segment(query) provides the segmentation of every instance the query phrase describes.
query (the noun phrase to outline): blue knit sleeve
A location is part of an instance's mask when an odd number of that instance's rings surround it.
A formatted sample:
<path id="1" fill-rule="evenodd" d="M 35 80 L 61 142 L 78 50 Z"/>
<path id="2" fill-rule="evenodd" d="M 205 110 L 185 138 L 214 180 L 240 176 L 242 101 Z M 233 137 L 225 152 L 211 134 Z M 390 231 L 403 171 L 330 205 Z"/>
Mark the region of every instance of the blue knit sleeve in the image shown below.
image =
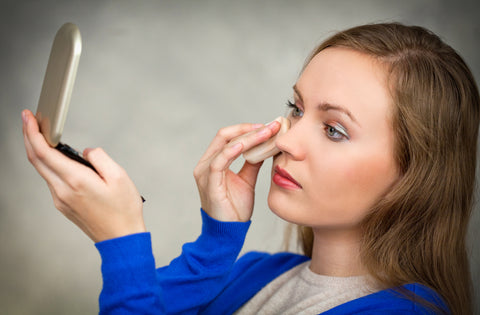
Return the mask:
<path id="1" fill-rule="evenodd" d="M 156 269 L 149 233 L 140 233 L 101 242 L 96 244 L 102 259 L 103 288 L 99 300 L 101 314 L 197 314 L 199 310 L 214 299 L 222 290 L 226 284 L 234 263 L 242 247 L 250 222 L 221 222 L 209 217 L 202 209 L 202 233 L 195 242 L 185 244 L 182 248 L 182 253 L 167 266 Z"/>

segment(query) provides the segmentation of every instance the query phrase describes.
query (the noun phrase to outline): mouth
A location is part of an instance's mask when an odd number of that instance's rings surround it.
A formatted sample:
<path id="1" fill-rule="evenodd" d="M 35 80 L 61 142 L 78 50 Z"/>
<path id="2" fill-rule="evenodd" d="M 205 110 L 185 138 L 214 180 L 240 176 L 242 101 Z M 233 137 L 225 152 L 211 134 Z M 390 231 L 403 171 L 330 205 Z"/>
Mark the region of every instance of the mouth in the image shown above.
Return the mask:
<path id="1" fill-rule="evenodd" d="M 272 180 L 275 184 L 281 187 L 288 189 L 301 189 L 302 187 L 288 172 L 277 165 L 274 169 L 274 174 Z"/>

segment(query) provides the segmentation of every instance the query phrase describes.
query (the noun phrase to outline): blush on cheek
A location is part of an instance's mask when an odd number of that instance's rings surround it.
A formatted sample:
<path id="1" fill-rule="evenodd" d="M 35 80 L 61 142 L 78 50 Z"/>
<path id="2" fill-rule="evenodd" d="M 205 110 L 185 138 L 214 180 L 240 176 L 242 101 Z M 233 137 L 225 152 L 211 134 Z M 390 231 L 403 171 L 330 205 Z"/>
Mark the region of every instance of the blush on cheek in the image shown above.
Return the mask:
<path id="1" fill-rule="evenodd" d="M 381 196 L 387 192 L 397 177 L 396 169 L 391 159 L 385 158 L 382 155 L 382 158 L 373 158 L 371 157 L 358 162 L 355 166 L 345 168 L 344 177 L 345 177 L 345 181 L 349 183 L 348 186 L 352 193 L 355 192 L 358 196 L 359 201 L 363 201 L 362 204 L 372 206 L 374 202 L 378 200 Z"/>

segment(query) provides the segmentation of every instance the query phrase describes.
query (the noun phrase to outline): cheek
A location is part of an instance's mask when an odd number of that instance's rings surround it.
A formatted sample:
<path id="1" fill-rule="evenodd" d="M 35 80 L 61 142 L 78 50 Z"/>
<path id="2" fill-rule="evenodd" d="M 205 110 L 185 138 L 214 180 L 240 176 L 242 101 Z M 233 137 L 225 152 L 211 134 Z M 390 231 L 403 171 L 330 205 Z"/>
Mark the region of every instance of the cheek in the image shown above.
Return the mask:
<path id="1" fill-rule="evenodd" d="M 359 198 L 364 195 L 366 199 L 377 199 L 390 185 L 392 181 L 392 172 L 393 166 L 388 159 L 381 157 L 367 158 L 356 161 L 356 165 L 352 165 L 352 167 L 347 167 L 343 175 L 353 194 L 355 191 Z"/>
<path id="2" fill-rule="evenodd" d="M 315 198 L 315 204 L 324 205 L 324 210 L 335 215 L 344 216 L 363 216 L 383 194 L 387 191 L 394 181 L 396 177 L 396 172 L 392 157 L 382 152 L 381 154 L 344 154 L 339 160 L 338 158 L 333 161 L 325 160 L 320 164 L 316 164 L 316 169 L 312 170 L 312 174 L 318 174 L 321 176 L 315 176 L 316 184 L 311 186 L 316 189 L 309 194 Z"/>

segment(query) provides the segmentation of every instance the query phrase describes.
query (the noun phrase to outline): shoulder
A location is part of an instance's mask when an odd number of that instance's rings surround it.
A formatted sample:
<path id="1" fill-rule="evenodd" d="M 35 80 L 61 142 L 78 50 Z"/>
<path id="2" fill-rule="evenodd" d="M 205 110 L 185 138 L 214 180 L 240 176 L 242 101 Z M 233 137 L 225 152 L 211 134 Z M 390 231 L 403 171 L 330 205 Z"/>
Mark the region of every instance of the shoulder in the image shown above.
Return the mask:
<path id="1" fill-rule="evenodd" d="M 439 309 L 448 310 L 445 304 L 439 295 L 433 290 L 421 284 L 415 283 L 395 288 L 383 290 L 343 304 L 324 313 L 325 315 L 342 314 L 399 314 L 428 314 L 430 315 L 437 314 L 436 310 L 428 306 L 433 306 Z"/>

